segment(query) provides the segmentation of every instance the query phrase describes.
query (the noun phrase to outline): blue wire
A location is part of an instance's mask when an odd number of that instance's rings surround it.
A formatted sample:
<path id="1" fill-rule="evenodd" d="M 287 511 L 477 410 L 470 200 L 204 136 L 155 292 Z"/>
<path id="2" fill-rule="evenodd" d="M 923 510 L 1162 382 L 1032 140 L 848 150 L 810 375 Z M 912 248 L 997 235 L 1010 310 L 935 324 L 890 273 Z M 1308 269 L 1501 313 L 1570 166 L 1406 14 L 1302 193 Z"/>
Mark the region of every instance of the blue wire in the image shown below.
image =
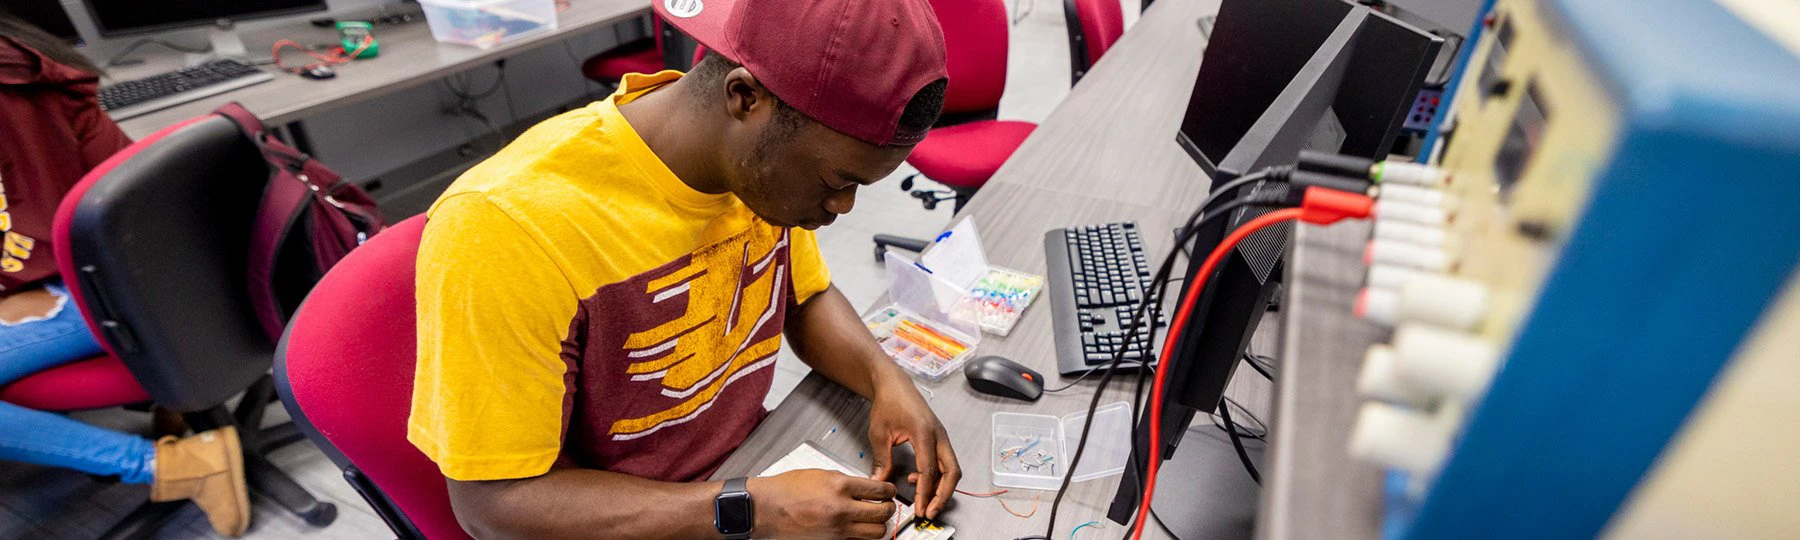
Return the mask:
<path id="1" fill-rule="evenodd" d="M 1072 540 L 1077 532 L 1082 529 L 1087 527 L 1100 525 L 1100 521 L 1090 521 L 1085 523 L 1084 523 L 1077 526 L 1071 530 L 1069 537 Z"/>

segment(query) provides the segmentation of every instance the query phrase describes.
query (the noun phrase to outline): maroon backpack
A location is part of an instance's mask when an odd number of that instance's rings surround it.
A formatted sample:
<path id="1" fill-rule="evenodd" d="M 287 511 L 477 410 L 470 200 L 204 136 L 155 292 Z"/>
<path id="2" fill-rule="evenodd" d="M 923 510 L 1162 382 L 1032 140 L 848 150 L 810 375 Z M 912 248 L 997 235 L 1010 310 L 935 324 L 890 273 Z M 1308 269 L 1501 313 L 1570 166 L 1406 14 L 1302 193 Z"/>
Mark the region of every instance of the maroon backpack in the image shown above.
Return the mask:
<path id="1" fill-rule="evenodd" d="M 260 322 L 272 339 L 280 339 L 288 317 L 319 278 L 347 254 L 386 226 L 373 200 L 358 186 L 344 179 L 318 161 L 270 135 L 263 122 L 235 101 L 214 112 L 234 122 L 261 152 L 270 169 L 270 176 L 254 220 L 247 271 L 249 297 Z"/>

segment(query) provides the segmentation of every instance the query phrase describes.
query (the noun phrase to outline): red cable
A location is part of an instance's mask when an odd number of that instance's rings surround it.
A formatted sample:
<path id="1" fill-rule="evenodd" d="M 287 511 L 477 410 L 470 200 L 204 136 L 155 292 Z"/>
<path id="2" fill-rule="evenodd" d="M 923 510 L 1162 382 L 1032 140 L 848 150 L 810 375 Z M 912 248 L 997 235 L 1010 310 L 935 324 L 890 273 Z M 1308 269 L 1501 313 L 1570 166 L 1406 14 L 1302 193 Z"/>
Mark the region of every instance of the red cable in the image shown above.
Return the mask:
<path id="1" fill-rule="evenodd" d="M 288 73 L 296 74 L 319 66 L 347 64 L 371 46 L 374 41 L 372 36 L 365 36 L 356 49 L 348 51 L 344 50 L 341 46 L 324 53 L 312 50 L 297 42 L 285 39 L 277 41 L 272 45 L 271 54 L 276 67 Z M 318 61 L 297 68 L 284 65 L 280 59 L 282 48 L 294 48 Z"/>
<path id="2" fill-rule="evenodd" d="M 1176 342 L 1181 335 L 1196 302 L 1219 262 L 1245 238 L 1266 227 L 1289 220 L 1303 220 L 1310 223 L 1330 224 L 1346 217 L 1366 218 L 1371 213 L 1373 202 L 1369 197 L 1320 188 L 1307 188 L 1302 207 L 1277 210 L 1258 217 L 1231 232 L 1207 257 L 1186 292 L 1167 333 L 1150 400 L 1150 426 L 1149 441 L 1153 448 L 1161 442 L 1162 405 L 1167 374 L 1171 371 Z M 1148 519 L 1161 457 L 1161 452 L 1151 452 L 1145 477 L 1144 489 L 1132 534 L 1134 540 L 1140 539 Z"/>

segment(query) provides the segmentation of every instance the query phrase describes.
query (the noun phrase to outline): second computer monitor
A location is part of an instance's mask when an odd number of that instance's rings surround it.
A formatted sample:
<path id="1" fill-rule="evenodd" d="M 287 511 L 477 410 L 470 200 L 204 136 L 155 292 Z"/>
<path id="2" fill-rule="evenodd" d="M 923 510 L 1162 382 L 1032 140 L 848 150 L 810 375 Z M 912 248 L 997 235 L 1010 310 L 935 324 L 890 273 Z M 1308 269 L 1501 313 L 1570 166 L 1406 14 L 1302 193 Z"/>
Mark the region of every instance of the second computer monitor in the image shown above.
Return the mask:
<path id="1" fill-rule="evenodd" d="M 327 6 L 325 0 L 84 0 L 101 35 L 110 36 L 126 35 L 213 24 L 219 21 L 236 21 L 325 10 Z"/>

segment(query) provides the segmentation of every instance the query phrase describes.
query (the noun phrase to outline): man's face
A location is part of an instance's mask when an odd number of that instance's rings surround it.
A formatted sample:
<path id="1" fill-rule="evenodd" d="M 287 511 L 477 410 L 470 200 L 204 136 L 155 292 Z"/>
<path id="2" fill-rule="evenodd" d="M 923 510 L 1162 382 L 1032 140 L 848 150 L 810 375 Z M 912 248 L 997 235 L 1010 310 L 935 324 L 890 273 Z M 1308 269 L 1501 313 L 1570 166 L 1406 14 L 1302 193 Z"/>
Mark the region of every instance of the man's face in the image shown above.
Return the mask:
<path id="1" fill-rule="evenodd" d="M 746 83 L 728 93 L 739 113 L 739 121 L 725 141 L 729 158 L 725 173 L 727 188 L 761 218 L 778 226 L 814 229 L 831 224 L 838 216 L 852 211 L 857 190 L 889 175 L 904 161 L 913 146 L 883 146 L 867 143 L 837 132 L 793 110 L 781 110 L 766 90 Z"/>
<path id="2" fill-rule="evenodd" d="M 739 165 L 733 175 L 733 191 L 756 214 L 775 225 L 813 229 L 831 224 L 839 216 L 852 211 L 858 189 L 878 181 L 894 171 L 910 152 L 911 147 L 876 146 L 842 134 L 789 110 L 789 120 L 775 119 L 766 123 L 747 159 L 736 160 Z"/>

